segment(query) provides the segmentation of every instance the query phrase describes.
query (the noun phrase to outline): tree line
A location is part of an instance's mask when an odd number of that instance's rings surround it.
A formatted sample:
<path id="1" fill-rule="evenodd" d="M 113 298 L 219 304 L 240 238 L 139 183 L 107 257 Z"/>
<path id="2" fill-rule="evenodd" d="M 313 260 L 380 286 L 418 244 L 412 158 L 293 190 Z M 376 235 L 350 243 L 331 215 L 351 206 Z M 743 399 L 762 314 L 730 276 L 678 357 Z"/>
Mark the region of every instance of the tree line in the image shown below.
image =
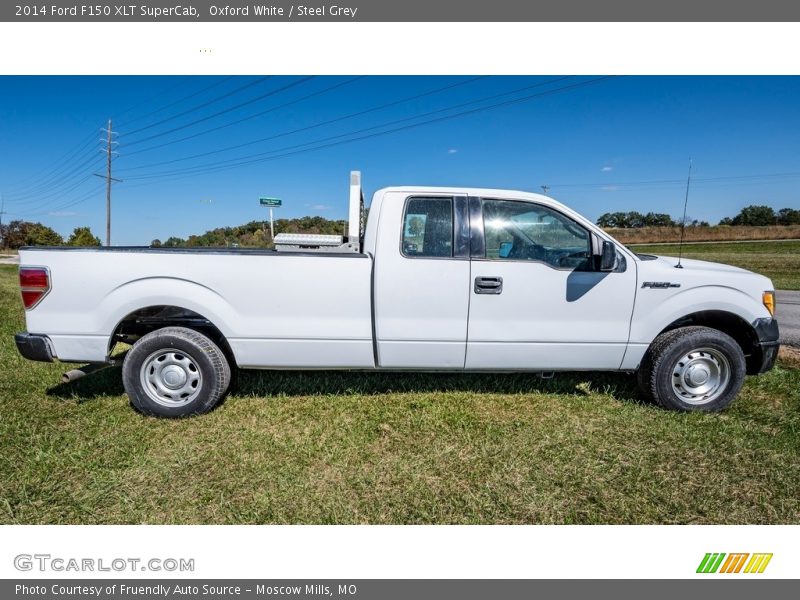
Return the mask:
<path id="1" fill-rule="evenodd" d="M 173 236 L 163 241 L 159 239 L 153 239 L 150 245 L 154 247 L 258 247 L 264 248 L 273 246 L 268 224 L 264 220 L 250 222 L 240 226 L 215 228 L 200 235 L 191 235 L 186 239 Z M 282 232 L 337 235 L 345 235 L 347 224 L 346 220 L 331 220 L 318 216 L 307 216 L 293 219 L 279 219 L 274 222 L 276 234 Z"/>
<path id="2" fill-rule="evenodd" d="M 800 210 L 791 208 L 785 208 L 775 211 L 772 207 L 764 205 L 751 205 L 744 208 L 734 217 L 725 217 L 719 222 L 718 226 L 762 226 L 785 225 L 800 225 Z M 656 213 L 650 212 L 643 214 L 635 211 L 625 212 L 604 213 L 597 220 L 597 224 L 604 228 L 619 228 L 623 229 L 649 227 L 669 227 L 680 226 L 680 219 L 676 220 L 666 213 Z M 692 227 L 702 226 L 706 227 L 710 226 L 709 222 L 688 218 L 685 226 Z"/>
<path id="3" fill-rule="evenodd" d="M 68 238 L 64 238 L 52 228 L 37 222 L 32 222 L 20 220 L 15 220 L 3 225 L 0 229 L 0 248 L 17 249 L 23 246 L 73 246 L 84 247 L 101 245 L 100 239 L 94 235 L 89 227 L 76 227 Z"/>

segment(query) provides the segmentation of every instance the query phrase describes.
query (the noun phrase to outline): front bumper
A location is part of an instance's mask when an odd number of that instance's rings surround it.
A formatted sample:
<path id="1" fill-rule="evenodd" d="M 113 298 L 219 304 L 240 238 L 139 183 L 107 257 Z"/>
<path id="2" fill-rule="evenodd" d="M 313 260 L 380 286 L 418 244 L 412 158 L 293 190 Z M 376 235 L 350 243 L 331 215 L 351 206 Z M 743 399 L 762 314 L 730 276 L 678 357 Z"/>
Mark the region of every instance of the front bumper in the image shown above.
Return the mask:
<path id="1" fill-rule="evenodd" d="M 780 345 L 779 342 L 779 330 L 777 320 L 773 318 L 762 318 L 755 320 L 752 324 L 756 335 L 757 341 L 751 361 L 748 365 L 748 374 L 758 374 L 763 373 L 772 369 L 777 359 Z"/>
<path id="2" fill-rule="evenodd" d="M 45 362 L 53 362 L 53 356 L 49 340 L 45 335 L 31 334 L 24 332 L 15 335 L 15 343 L 20 354 L 25 358 L 31 360 Z"/>

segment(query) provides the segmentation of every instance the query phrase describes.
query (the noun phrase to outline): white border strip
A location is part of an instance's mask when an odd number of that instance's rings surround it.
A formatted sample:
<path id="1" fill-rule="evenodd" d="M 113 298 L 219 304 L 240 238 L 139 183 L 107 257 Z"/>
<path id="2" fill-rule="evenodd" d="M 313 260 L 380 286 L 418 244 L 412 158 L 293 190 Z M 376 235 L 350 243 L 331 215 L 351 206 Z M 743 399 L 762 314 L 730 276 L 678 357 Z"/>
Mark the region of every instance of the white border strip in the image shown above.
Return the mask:
<path id="1" fill-rule="evenodd" d="M 342 526 L 3 526 L 3 542 L 0 554 L 0 578 L 176 578 L 468 578 L 797 578 L 800 561 L 800 526 Z M 14 557 L 20 554 L 48 554 L 52 557 L 102 559 L 107 566 L 116 558 L 194 558 L 195 572 L 21 572 L 14 568 Z M 774 555 L 764 574 L 695 574 L 706 552 L 762 552 Z"/>
<path id="2" fill-rule="evenodd" d="M 0 23 L 0 74 L 467 74 L 797 74 L 800 70 L 800 23 L 269 23 Z"/>

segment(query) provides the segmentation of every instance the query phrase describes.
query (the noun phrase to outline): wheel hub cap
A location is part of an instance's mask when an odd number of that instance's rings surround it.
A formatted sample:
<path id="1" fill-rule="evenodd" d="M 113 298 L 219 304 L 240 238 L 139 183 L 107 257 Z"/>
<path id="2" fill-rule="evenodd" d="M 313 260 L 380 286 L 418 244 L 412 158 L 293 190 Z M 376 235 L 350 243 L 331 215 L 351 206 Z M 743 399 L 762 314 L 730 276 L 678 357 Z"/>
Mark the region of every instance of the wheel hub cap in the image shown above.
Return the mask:
<path id="1" fill-rule="evenodd" d="M 713 401 L 726 391 L 730 376 L 730 366 L 726 356 L 716 349 L 708 348 L 698 348 L 687 353 L 678 359 L 673 368 L 672 387 L 675 394 L 683 401 L 692 404 L 705 404 Z"/>
<path id="2" fill-rule="evenodd" d="M 194 360 L 184 352 L 174 349 L 163 349 L 153 353 L 143 361 L 140 373 L 140 378 L 142 386 L 150 398 L 161 405 L 175 407 L 187 404 L 196 398 L 202 387 L 202 375 Z"/>
<path id="3" fill-rule="evenodd" d="M 687 369 L 686 379 L 688 384 L 692 386 L 699 386 L 707 382 L 710 376 L 709 369 L 704 365 L 694 365 Z"/>
<path id="4" fill-rule="evenodd" d="M 166 386 L 172 389 L 178 389 L 184 385 L 188 377 L 186 371 L 175 365 L 169 365 L 162 370 L 161 375 Z"/>

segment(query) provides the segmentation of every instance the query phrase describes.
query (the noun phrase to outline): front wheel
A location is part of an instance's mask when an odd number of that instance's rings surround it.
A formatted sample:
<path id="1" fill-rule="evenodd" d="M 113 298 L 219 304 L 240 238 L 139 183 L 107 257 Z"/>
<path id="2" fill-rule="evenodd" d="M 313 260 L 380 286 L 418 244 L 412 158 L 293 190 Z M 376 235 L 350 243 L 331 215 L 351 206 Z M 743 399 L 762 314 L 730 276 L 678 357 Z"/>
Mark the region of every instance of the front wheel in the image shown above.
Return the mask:
<path id="1" fill-rule="evenodd" d="M 637 376 L 640 389 L 650 399 L 667 409 L 683 411 L 718 411 L 726 408 L 737 395 L 743 384 L 746 371 L 745 357 L 741 348 L 735 340 L 721 331 L 705 327 L 691 326 L 676 329 L 663 333 L 652 343 L 641 364 Z"/>
<path id="2" fill-rule="evenodd" d="M 123 383 L 132 405 L 144 414 L 168 417 L 184 417 L 208 412 L 220 401 L 228 388 L 231 376 L 230 367 L 224 354 L 212 340 L 197 331 L 181 327 L 167 327 L 149 333 L 137 341 L 126 355 L 122 368 Z"/>

